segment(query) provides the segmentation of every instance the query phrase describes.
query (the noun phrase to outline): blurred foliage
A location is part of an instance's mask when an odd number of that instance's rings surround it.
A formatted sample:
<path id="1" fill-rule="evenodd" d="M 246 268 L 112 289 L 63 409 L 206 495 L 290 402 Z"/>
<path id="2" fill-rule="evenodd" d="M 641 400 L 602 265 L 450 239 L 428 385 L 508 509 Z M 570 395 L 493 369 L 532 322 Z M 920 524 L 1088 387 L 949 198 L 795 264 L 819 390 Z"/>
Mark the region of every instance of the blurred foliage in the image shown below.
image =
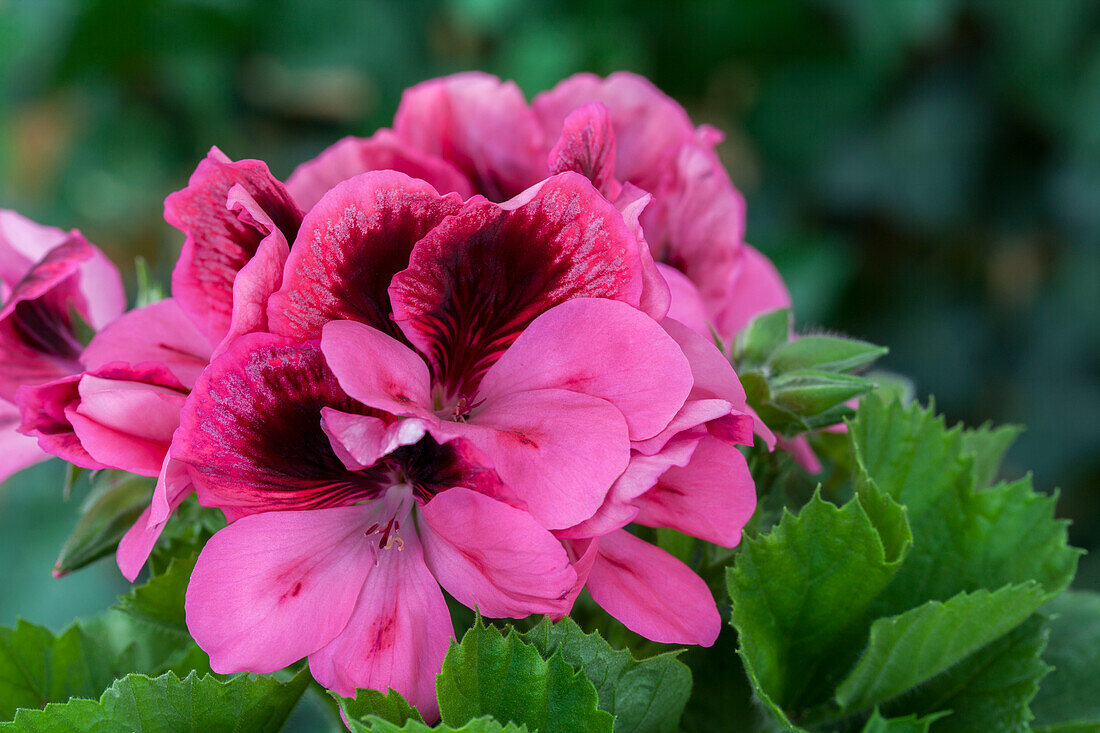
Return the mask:
<path id="1" fill-rule="evenodd" d="M 891 347 L 881 366 L 913 378 L 920 395 L 933 394 L 950 421 L 1023 423 L 1029 427 L 1007 459 L 1009 478 L 1031 467 L 1039 487 L 1064 489 L 1060 513 L 1074 519 L 1073 543 L 1095 549 L 1100 541 L 1100 306 L 1100 5 L 1093 0 L 703 0 L 696 2 L 588 0 L 361 0 L 0 0 L 0 205 L 62 227 L 79 227 L 121 264 L 132 287 L 134 255 L 142 255 L 164 283 L 182 238 L 160 219 L 162 197 L 179 187 L 211 144 L 232 156 L 264 158 L 280 177 L 345 133 L 368 134 L 391 119 L 403 87 L 432 76 L 475 67 L 515 79 L 531 95 L 575 71 L 629 69 L 645 74 L 702 120 L 727 132 L 721 153 L 749 203 L 748 238 L 774 258 L 792 287 L 798 324 L 824 326 Z M 1100 586 L 1100 563 L 1085 559 L 1079 584 Z M 38 472 L 11 483 L 16 495 L 45 474 Z M 2 496 L 5 528 L 19 499 Z M 48 579 L 49 550 L 41 563 Z"/>

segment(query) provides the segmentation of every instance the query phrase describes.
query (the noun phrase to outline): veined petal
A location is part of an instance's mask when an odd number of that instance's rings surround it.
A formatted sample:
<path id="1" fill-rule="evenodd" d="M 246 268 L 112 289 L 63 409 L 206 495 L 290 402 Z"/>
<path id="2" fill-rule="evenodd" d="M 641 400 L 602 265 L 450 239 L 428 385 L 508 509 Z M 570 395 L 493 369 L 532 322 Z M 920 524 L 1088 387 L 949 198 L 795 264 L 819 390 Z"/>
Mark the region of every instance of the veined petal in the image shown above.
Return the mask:
<path id="1" fill-rule="evenodd" d="M 381 129 L 369 138 L 346 137 L 327 148 L 317 157 L 298 166 L 287 180 L 287 188 L 299 206 L 307 212 L 314 207 L 328 191 L 341 182 L 363 173 L 376 170 L 393 170 L 427 182 L 436 190 L 443 193 L 456 192 L 464 199 L 475 193 L 468 178 L 447 160 L 420 150 L 396 135 L 391 130 Z"/>
<path id="2" fill-rule="evenodd" d="M 647 526 L 672 528 L 707 541 L 727 547 L 733 547 L 740 541 L 742 529 L 753 513 L 756 503 L 755 486 L 743 455 L 738 449 L 717 438 L 708 435 L 699 442 L 689 463 L 682 467 L 673 466 L 662 474 L 654 487 L 638 498 L 635 503 L 641 510 L 634 521 Z"/>
<path id="3" fill-rule="evenodd" d="M 369 573 L 374 567 L 371 540 L 363 534 L 373 517 L 367 506 L 351 506 L 310 511 L 269 512 L 240 518 L 215 534 L 202 550 L 188 585 L 185 606 L 188 629 L 198 644 L 210 655 L 211 668 L 220 674 L 246 671 L 270 673 L 321 649 L 345 629 Z"/>
<path id="4" fill-rule="evenodd" d="M 448 215 L 457 212 L 461 205 L 458 195 L 440 196 L 430 184 L 394 171 L 376 171 L 360 175 L 336 185 L 307 213 L 288 259 L 281 289 L 271 297 L 267 315 L 273 332 L 303 338 L 317 338 L 327 321 L 345 319 L 360 321 L 401 339 L 401 332 L 392 324 L 389 287 L 394 274 L 408 267 L 413 245 Z"/>
<path id="5" fill-rule="evenodd" d="M 629 457 L 627 427 L 621 412 L 607 401 L 587 395 L 556 389 L 547 389 L 502 396 L 486 403 L 471 415 L 468 423 L 442 422 L 431 431 L 464 438 L 483 452 L 503 482 L 526 506 L 531 515 L 549 530 L 569 527 L 591 516 L 601 505 L 610 486 L 626 467 Z"/>
<path id="6" fill-rule="evenodd" d="M 37 223 L 12 210 L 0 209 L 0 284 L 0 299 L 7 300 L 11 288 L 22 279 L 35 263 L 39 261 L 52 249 L 65 242 L 72 235 L 58 228 Z"/>
<path id="7" fill-rule="evenodd" d="M 258 225 L 254 215 L 243 216 L 229 207 L 229 191 L 238 184 L 245 190 L 290 242 L 294 239 L 303 216 L 282 184 L 270 174 L 265 163 L 255 160 L 232 161 L 216 148 L 212 148 L 206 159 L 200 162 L 185 188 L 168 196 L 165 201 L 165 220 L 186 234 L 186 239 L 172 276 L 172 293 L 182 308 L 212 343 L 219 343 L 228 331 L 232 315 L 232 287 L 237 274 L 256 252 L 260 242 L 271 232 Z"/>
<path id="8" fill-rule="evenodd" d="M 128 312 L 109 324 L 95 335 L 80 356 L 86 369 L 93 370 L 112 362 L 126 362 L 133 364 L 151 362 L 163 365 L 186 387 L 191 388 L 210 360 L 211 344 L 207 338 L 184 313 L 174 299 L 168 298 Z"/>
<path id="9" fill-rule="evenodd" d="M 571 170 L 585 176 L 609 200 L 615 200 L 621 190 L 621 185 L 614 177 L 616 150 L 614 133 L 607 108 L 599 102 L 591 102 L 573 110 L 564 120 L 560 138 L 549 154 L 548 165 L 552 175 Z"/>
<path id="10" fill-rule="evenodd" d="M 648 190 L 655 183 L 654 174 L 658 172 L 670 148 L 695 139 L 695 131 L 684 109 L 645 78 L 628 72 L 616 72 L 604 79 L 588 73 L 575 74 L 532 99 L 532 107 L 546 135 L 555 140 L 571 111 L 588 103 L 600 101 L 608 110 L 617 145 L 615 174 L 619 181 L 630 181 Z"/>
<path id="11" fill-rule="evenodd" d="M 254 333 L 237 338 L 203 373 L 181 412 L 181 431 L 173 443 L 171 455 L 189 465 L 202 503 L 224 509 L 231 519 L 247 513 L 281 508 L 312 508 L 345 504 L 373 496 L 378 490 L 377 477 L 349 471 L 332 450 L 328 438 L 321 426 L 321 409 L 327 407 L 350 413 L 370 413 L 367 409 L 344 394 L 325 362 L 317 342 L 300 342 L 278 335 Z"/>
<path id="12" fill-rule="evenodd" d="M 309 654 L 310 671 L 320 684 L 344 696 L 353 696 L 359 687 L 386 691 L 392 687 L 414 705 L 425 719 L 430 721 L 439 717 L 434 683 L 453 635 L 449 611 L 438 583 L 426 566 L 416 532 L 403 533 L 403 547 L 380 551 L 377 564 L 370 569 L 346 627 L 328 644 Z"/>
<path id="13" fill-rule="evenodd" d="M 541 389 L 564 389 L 605 399 L 620 409 L 626 419 L 631 440 L 639 440 L 651 437 L 666 427 L 682 406 L 692 388 L 691 369 L 679 346 L 657 323 L 640 311 L 624 303 L 603 299 L 579 298 L 562 303 L 537 317 L 487 372 L 478 390 L 479 397 L 490 401 L 494 396 Z"/>
<path id="14" fill-rule="evenodd" d="M 424 520 L 421 529 L 428 568 L 443 587 L 461 603 L 487 616 L 520 618 L 536 612 L 562 616 L 568 612 L 566 597 L 578 578 L 561 543 L 526 512 L 465 488 L 454 488 L 440 493 L 420 509 Z"/>
<path id="15" fill-rule="evenodd" d="M 586 587 L 594 600 L 605 610 L 632 630 L 652 640 L 664 643 L 712 645 L 720 632 L 722 621 L 706 583 L 680 561 L 663 550 L 622 530 L 600 537 L 598 558 L 591 569 Z"/>
<path id="16" fill-rule="evenodd" d="M 493 76 L 479 72 L 466 72 L 424 82 L 406 90 L 394 118 L 394 132 L 401 138 L 422 151 L 454 163 L 474 184 L 476 191 L 495 201 L 505 200 L 537 182 L 544 175 L 547 146 L 534 116 L 519 88 L 511 81 L 504 82 Z"/>
<path id="17" fill-rule="evenodd" d="M 564 301 L 580 297 L 616 299 L 638 306 L 642 285 L 638 240 L 615 208 L 598 194 L 587 179 L 570 171 L 546 180 L 536 190 L 525 193 L 515 207 L 473 201 L 427 234 L 413 250 L 408 269 L 395 275 L 389 290 L 395 319 L 410 342 L 429 359 L 436 380 L 452 394 L 472 395 L 483 373 L 537 316 Z"/>

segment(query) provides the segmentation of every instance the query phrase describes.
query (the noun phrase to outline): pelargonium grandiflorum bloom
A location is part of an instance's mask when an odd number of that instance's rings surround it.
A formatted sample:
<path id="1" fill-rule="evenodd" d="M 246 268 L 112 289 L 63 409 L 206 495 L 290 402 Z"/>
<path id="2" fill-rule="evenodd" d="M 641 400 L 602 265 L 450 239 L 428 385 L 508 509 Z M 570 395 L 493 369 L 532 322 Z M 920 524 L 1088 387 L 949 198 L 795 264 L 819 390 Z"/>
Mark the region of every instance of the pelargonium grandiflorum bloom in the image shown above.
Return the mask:
<path id="1" fill-rule="evenodd" d="M 126 304 L 119 272 L 101 252 L 77 231 L 68 232 L 35 223 L 12 211 L 0 210 L 0 333 L 0 433 L 0 481 L 15 472 L 49 456 L 32 438 L 15 432 L 21 418 L 15 395 L 23 385 L 37 385 L 81 372 L 81 348 L 75 317 L 95 330 L 120 315 Z"/>
<path id="2" fill-rule="evenodd" d="M 128 579 L 136 576 L 173 511 L 191 493 L 229 520 L 201 552 L 186 595 L 187 625 L 217 671 L 273 671 L 305 656 L 318 681 L 345 696 L 360 687 L 396 688 L 430 718 L 435 714 L 434 678 L 453 632 L 441 589 L 487 616 L 566 615 L 582 589 L 631 629 L 662 643 L 711 644 L 722 624 L 706 584 L 677 559 L 628 530 L 629 526 L 670 527 L 721 545 L 735 546 L 756 500 L 740 445 L 774 437 L 752 414 L 733 369 L 710 335 L 787 296 L 779 279 L 745 275 L 771 266 L 742 242 L 743 203 L 714 156 L 715 131 L 694 128 L 681 108 L 637 76 L 575 77 L 528 105 L 514 85 L 471 73 L 427 83 L 407 91 L 392 128 L 365 140 L 346 139 L 297 170 L 284 187 L 259 160 L 232 161 L 214 148 L 183 189 L 166 199 L 165 218 L 187 236 L 172 278 L 172 298 L 127 313 L 101 329 L 72 368 L 20 393 L 24 430 L 68 460 L 159 476 L 151 504 L 119 546 L 118 563 Z"/>

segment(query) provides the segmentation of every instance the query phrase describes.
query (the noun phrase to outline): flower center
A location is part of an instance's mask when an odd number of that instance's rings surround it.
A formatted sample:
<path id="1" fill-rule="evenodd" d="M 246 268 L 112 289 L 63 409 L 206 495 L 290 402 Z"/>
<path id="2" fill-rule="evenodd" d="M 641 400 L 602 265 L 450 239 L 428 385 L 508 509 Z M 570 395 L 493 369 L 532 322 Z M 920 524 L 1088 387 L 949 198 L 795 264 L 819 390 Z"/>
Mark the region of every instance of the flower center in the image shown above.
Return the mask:
<path id="1" fill-rule="evenodd" d="M 413 485 L 400 483 L 387 488 L 376 501 L 378 521 L 368 526 L 363 533 L 369 538 L 378 537 L 377 546 L 379 550 L 391 549 L 396 544 L 399 551 L 404 548 L 404 542 L 400 536 L 402 523 L 407 521 L 408 514 L 415 502 Z"/>

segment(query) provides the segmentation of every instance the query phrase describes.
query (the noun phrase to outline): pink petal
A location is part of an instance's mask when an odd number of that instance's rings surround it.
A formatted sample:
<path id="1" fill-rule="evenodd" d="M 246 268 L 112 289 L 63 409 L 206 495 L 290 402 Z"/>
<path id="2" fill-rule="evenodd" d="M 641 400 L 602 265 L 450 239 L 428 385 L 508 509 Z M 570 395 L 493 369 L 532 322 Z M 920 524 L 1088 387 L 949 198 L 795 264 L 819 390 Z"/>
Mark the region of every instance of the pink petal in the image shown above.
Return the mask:
<path id="1" fill-rule="evenodd" d="M 676 342 L 686 357 L 691 369 L 693 380 L 693 387 L 691 395 L 692 399 L 720 398 L 729 402 L 738 409 L 744 409 L 746 405 L 746 394 L 730 362 L 717 347 L 712 339 L 705 338 L 683 324 L 667 317 L 661 324 L 665 330 Z"/>
<path id="2" fill-rule="evenodd" d="M 427 366 L 419 356 L 406 346 L 382 332 L 364 324 L 347 321 L 335 321 L 324 325 L 321 346 L 327 361 L 342 389 L 350 396 L 366 405 L 397 415 L 414 415 L 434 419 L 430 409 L 432 404 L 430 378 Z"/>
<path id="3" fill-rule="evenodd" d="M 522 93 L 513 82 L 502 82 L 493 76 L 479 72 L 467 72 L 424 82 L 405 91 L 395 116 L 393 129 L 398 136 L 425 153 L 443 158 L 456 166 L 473 182 L 476 190 L 495 202 L 505 200 L 537 182 L 544 174 L 547 148 L 537 122 Z"/>
<path id="4" fill-rule="evenodd" d="M 429 184 L 393 171 L 373 171 L 343 182 L 332 188 L 306 216 L 287 262 L 282 288 L 272 296 L 267 311 L 272 331 L 301 338 L 318 338 L 326 321 L 345 319 L 360 321 L 400 338 L 401 334 L 389 317 L 392 309 L 388 289 L 394 274 L 408 267 L 413 245 L 448 215 L 457 212 L 461 204 L 457 195 L 440 196 Z"/>
<path id="5" fill-rule="evenodd" d="M 790 453 L 798 465 L 811 475 L 815 475 L 823 471 L 823 466 L 812 448 L 806 435 L 798 435 L 788 439 L 780 439 L 778 444 L 781 449 Z"/>
<path id="6" fill-rule="evenodd" d="M 608 109 L 617 145 L 615 174 L 619 181 L 630 181 L 649 190 L 670 148 L 695 139 L 695 131 L 686 113 L 680 105 L 659 90 L 645 78 L 628 72 L 617 72 L 604 79 L 585 73 L 569 77 L 550 90 L 535 97 L 531 105 L 549 139 L 556 139 L 567 117 L 575 109 L 589 102 L 600 102 Z"/>
<path id="7" fill-rule="evenodd" d="M 442 193 L 456 192 L 464 199 L 474 194 L 469 180 L 456 168 L 445 160 L 417 149 L 397 136 L 391 130 L 381 129 L 369 138 L 345 137 L 325 150 L 317 157 L 299 166 L 287 180 L 287 188 L 299 206 L 307 212 L 314 207 L 328 191 L 340 182 L 369 171 L 390 169 L 424 181 Z"/>
<path id="8" fill-rule="evenodd" d="M 554 307 L 536 318 L 485 375 L 477 394 L 488 401 L 495 396 L 540 389 L 564 389 L 605 399 L 623 411 L 632 441 L 649 438 L 663 429 L 682 406 L 692 387 L 691 370 L 679 347 L 653 319 L 625 303 L 600 299 L 578 298 Z"/>
<path id="9" fill-rule="evenodd" d="M 597 101 L 577 108 L 565 118 L 560 138 L 549 154 L 548 163 L 551 175 L 567 171 L 574 171 L 588 178 L 597 189 L 609 200 L 615 200 L 623 187 L 614 179 L 615 157 L 615 138 L 607 108 Z"/>
<path id="10" fill-rule="evenodd" d="M 364 584 L 374 565 L 371 541 L 363 534 L 372 517 L 368 507 L 351 506 L 310 511 L 271 512 L 243 517 L 216 533 L 202 550 L 187 589 L 185 606 L 188 629 L 195 640 L 210 656 L 211 668 L 218 673 L 250 672 L 270 673 L 328 645 L 347 625 Z"/>
<path id="11" fill-rule="evenodd" d="M 597 193 L 588 180 L 575 173 L 564 173 L 546 180 L 537 190 L 526 194 L 515 208 L 474 201 L 467 204 L 462 212 L 443 221 L 414 247 L 408 269 L 395 275 L 390 291 L 395 319 L 410 342 L 430 360 L 435 378 L 450 394 L 472 394 L 483 373 L 536 316 L 567 300 L 579 297 L 611 298 L 638 305 L 642 287 L 638 241 L 617 210 Z"/>
<path id="12" fill-rule="evenodd" d="M 713 342 L 713 333 L 709 322 L 710 317 L 697 288 L 685 274 L 660 262 L 657 266 L 671 291 L 671 303 L 667 313 L 667 318 L 681 323 L 708 340 Z"/>
<path id="13" fill-rule="evenodd" d="M 367 409 L 344 394 L 325 362 L 317 342 L 302 342 L 271 334 L 251 333 L 237 339 L 204 371 L 181 412 L 181 431 L 173 441 L 172 456 L 189 465 L 202 504 L 218 507 L 233 517 L 257 511 L 322 507 L 352 503 L 376 495 L 382 476 L 349 471 L 333 451 L 321 424 L 321 409 L 327 407 L 350 413 L 368 413 Z"/>
<path id="14" fill-rule="evenodd" d="M 380 551 L 377 565 L 370 569 L 346 628 L 325 646 L 309 654 L 310 671 L 320 684 L 344 696 L 353 696 L 358 688 L 370 688 L 385 692 L 391 688 L 400 693 L 430 722 L 438 717 L 435 682 L 453 634 L 449 611 L 438 583 L 425 566 L 420 543 L 414 531 L 404 535 L 404 548 Z"/>
<path id="15" fill-rule="evenodd" d="M 671 302 L 671 293 L 667 283 L 654 259 L 640 222 L 641 215 L 652 201 L 652 196 L 630 183 L 625 183 L 620 194 L 614 201 L 615 208 L 622 214 L 624 221 L 638 239 L 641 265 L 642 291 L 638 307 L 658 322 L 667 315 Z"/>
<path id="16" fill-rule="evenodd" d="M 670 467 L 660 478 L 654 487 L 635 501 L 640 510 L 636 520 L 640 524 L 657 527 L 669 527 L 713 543 L 728 547 L 736 546 L 740 540 L 742 528 L 752 516 L 756 502 L 755 487 L 744 457 L 738 449 L 714 437 L 707 436 L 700 441 L 689 463 L 683 467 Z"/>
<path id="17" fill-rule="evenodd" d="M 662 643 L 712 645 L 720 632 L 722 623 L 715 602 L 703 580 L 680 561 L 661 549 L 634 536 L 623 529 L 600 538 L 598 558 L 591 569 L 586 587 L 594 600 L 605 610 L 632 630 L 654 641 Z"/>
<path id="18" fill-rule="evenodd" d="M 69 239 L 71 234 L 55 227 L 42 225 L 31 220 L 12 210 L 0 209 L 0 279 L 9 290 L 24 277 L 27 272 L 51 250 Z M 0 296 L 6 301 L 8 292 L 2 292 Z"/>
<path id="19" fill-rule="evenodd" d="M 440 584 L 459 602 L 488 616 L 521 618 L 533 613 L 564 615 L 569 609 L 563 602 L 578 577 L 562 544 L 526 512 L 464 488 L 455 488 L 441 492 L 420 509 L 426 524 L 421 525 L 427 565 Z"/>
<path id="20" fill-rule="evenodd" d="M 119 363 L 83 375 L 78 384 L 79 401 L 65 413 L 83 447 L 95 460 L 113 467 L 147 476 L 155 476 L 159 474 L 174 432 L 179 424 L 179 415 L 187 392 L 163 366 L 147 364 L 135 367 Z"/>
<path id="21" fill-rule="evenodd" d="M 40 384 L 80 371 L 78 359 L 82 347 L 77 337 L 71 311 L 84 312 L 86 304 L 79 287 L 80 266 L 98 251 L 78 234 L 73 234 L 64 242 L 51 250 L 14 286 L 0 311 L 0 360 L 5 366 L 0 372 L 0 399 L 12 402 L 19 386 Z"/>
<path id="22" fill-rule="evenodd" d="M 341 412 L 325 406 L 321 411 L 321 426 L 329 438 L 332 449 L 348 469 L 354 471 L 369 467 L 401 446 L 414 445 L 425 436 L 426 428 L 422 421 L 415 419 L 406 419 L 389 422 L 377 417 Z"/>
<path id="23" fill-rule="evenodd" d="M 740 269 L 727 294 L 726 301 L 717 318 L 718 329 L 724 339 L 730 340 L 756 316 L 769 311 L 789 307 L 791 303 L 790 293 L 775 267 L 765 255 L 749 245 L 743 245 Z"/>
<path id="24" fill-rule="evenodd" d="M 76 374 L 39 385 L 25 385 L 16 392 L 16 405 L 20 408 L 22 420 L 18 430 L 22 434 L 35 437 L 41 450 L 81 467 L 96 470 L 112 467 L 93 458 L 84 447 L 74 431 L 68 414 L 79 401 L 78 382 L 81 375 Z"/>
<path id="25" fill-rule="evenodd" d="M 721 162 L 712 150 L 695 144 L 686 144 L 680 148 L 654 191 L 655 203 L 642 214 L 642 223 L 656 258 L 684 272 L 696 286 L 713 319 L 725 308 L 741 264 L 745 215 L 745 200 L 733 186 Z"/>
<path id="26" fill-rule="evenodd" d="M 151 504 L 122 538 L 116 552 L 116 561 L 124 577 L 133 582 L 148 558 L 164 528 L 170 515 L 194 490 L 186 466 L 166 455 L 154 492 Z"/>
<path id="27" fill-rule="evenodd" d="M 287 241 L 293 241 L 301 221 L 301 213 L 281 183 L 272 176 L 264 162 L 253 160 L 232 161 L 216 148 L 212 148 L 206 159 L 199 163 L 186 188 L 167 197 L 165 201 L 165 220 L 187 235 L 172 276 L 172 293 L 181 307 L 213 344 L 220 342 L 229 329 L 232 315 L 233 283 L 238 272 L 254 255 L 260 243 L 270 232 L 260 226 L 253 215 L 243 217 L 229 207 L 229 191 L 239 184 L 283 233 Z"/>
<path id="28" fill-rule="evenodd" d="M 210 359 L 211 345 L 209 341 L 183 312 L 173 298 L 168 298 L 128 312 L 109 324 L 95 335 L 80 357 L 87 370 L 94 370 L 109 363 L 122 361 L 134 364 L 153 362 L 167 367 L 184 386 L 191 387 Z"/>
<path id="29" fill-rule="evenodd" d="M 12 404 L 0 400 L 0 483 L 16 472 L 47 459 L 49 455 L 42 450 L 33 436 L 20 434 L 16 430 L 20 422 L 19 410 Z"/>
<path id="30" fill-rule="evenodd" d="M 501 479 L 526 505 L 531 514 L 544 526 L 551 529 L 569 527 L 591 516 L 602 503 L 610 486 L 626 467 L 629 457 L 627 427 L 620 411 L 605 400 L 553 388 L 499 397 L 487 402 L 470 416 L 468 424 L 443 422 L 433 430 L 467 439 L 483 452 Z"/>

